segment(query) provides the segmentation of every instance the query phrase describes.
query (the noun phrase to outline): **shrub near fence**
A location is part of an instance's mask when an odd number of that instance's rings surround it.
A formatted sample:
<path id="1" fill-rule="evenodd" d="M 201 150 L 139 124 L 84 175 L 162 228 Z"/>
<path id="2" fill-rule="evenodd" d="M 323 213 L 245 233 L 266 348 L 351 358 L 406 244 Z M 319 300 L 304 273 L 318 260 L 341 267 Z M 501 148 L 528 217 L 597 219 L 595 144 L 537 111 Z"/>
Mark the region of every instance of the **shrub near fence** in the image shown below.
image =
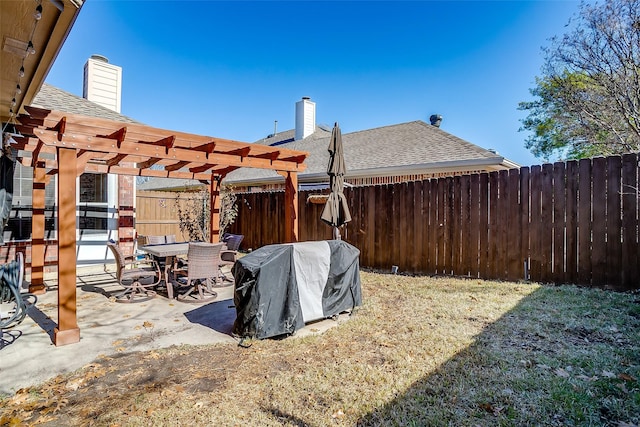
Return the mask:
<path id="1" fill-rule="evenodd" d="M 578 284 L 623 290 L 640 288 L 640 247 L 638 233 L 638 154 L 569 161 L 495 172 L 386 185 L 346 188 L 345 192 L 353 219 L 342 233 L 344 239 L 361 250 L 361 266 L 384 269 L 397 265 L 400 271 L 425 274 L 442 274 L 505 280 L 529 279 L 533 281 Z M 245 235 L 244 249 L 283 242 L 284 193 L 272 192 L 243 194 L 238 195 L 239 214 L 231 232 Z M 319 220 L 323 205 L 306 202 L 311 192 L 300 192 L 299 197 L 299 241 L 331 239 L 331 228 Z"/>

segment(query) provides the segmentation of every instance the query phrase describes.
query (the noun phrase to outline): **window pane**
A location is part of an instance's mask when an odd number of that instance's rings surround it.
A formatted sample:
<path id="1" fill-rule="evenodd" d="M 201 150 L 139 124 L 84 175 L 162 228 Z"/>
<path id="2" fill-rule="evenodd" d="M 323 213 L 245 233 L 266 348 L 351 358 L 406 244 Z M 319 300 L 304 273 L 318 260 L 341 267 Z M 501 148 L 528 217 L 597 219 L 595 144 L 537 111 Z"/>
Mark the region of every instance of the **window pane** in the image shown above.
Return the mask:
<path id="1" fill-rule="evenodd" d="M 91 205 L 79 206 L 78 211 L 78 227 L 83 235 L 90 234 L 104 234 L 104 232 L 110 229 L 117 229 L 117 221 L 114 217 L 115 209 L 107 207 L 105 203 L 98 205 Z"/>
<path id="2" fill-rule="evenodd" d="M 97 174 L 85 173 L 80 176 L 80 202 L 97 203 L 107 203 L 107 174 Z"/>
<path id="3" fill-rule="evenodd" d="M 14 191 L 12 204 L 12 208 L 8 222 L 3 234 L 5 241 L 18 240 L 27 240 L 31 238 L 32 215 L 33 210 L 32 201 L 33 177 L 33 168 L 16 163 L 14 175 Z M 56 237 L 55 232 L 55 176 L 51 176 L 49 182 L 45 188 L 45 239 L 53 239 Z"/>

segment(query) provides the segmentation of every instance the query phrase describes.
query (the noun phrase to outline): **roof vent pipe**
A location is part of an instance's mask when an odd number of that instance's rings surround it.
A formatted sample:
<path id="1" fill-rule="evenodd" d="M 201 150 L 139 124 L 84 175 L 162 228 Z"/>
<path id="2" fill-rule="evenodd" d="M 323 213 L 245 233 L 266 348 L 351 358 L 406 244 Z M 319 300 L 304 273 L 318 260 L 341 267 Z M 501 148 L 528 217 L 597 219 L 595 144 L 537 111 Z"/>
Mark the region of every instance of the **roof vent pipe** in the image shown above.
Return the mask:
<path id="1" fill-rule="evenodd" d="M 440 127 L 440 125 L 442 121 L 442 116 L 438 114 L 434 114 L 430 116 L 430 124 L 436 127 Z"/>

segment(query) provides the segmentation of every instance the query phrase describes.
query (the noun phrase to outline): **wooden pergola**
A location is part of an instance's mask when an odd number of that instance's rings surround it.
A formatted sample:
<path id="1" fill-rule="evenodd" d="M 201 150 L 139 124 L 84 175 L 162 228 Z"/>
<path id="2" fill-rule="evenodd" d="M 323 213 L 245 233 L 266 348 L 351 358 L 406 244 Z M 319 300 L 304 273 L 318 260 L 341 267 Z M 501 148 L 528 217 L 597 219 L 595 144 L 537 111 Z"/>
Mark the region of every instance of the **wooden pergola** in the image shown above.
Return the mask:
<path id="1" fill-rule="evenodd" d="M 230 172 L 240 167 L 248 167 L 274 170 L 285 178 L 285 239 L 290 243 L 298 240 L 297 204 L 298 172 L 304 171 L 308 153 L 257 144 L 252 144 L 155 128 L 139 124 L 127 123 L 25 106 L 28 113 L 18 116 L 18 130 L 24 136 L 17 138 L 18 148 L 32 156 L 22 158 L 22 164 L 33 167 L 33 201 L 31 271 L 31 291 L 44 290 L 45 216 L 45 186 L 51 175 L 58 175 L 57 203 L 58 263 L 58 325 L 54 333 L 54 344 L 58 346 L 78 342 L 80 338 L 76 309 L 76 178 L 83 173 L 108 173 L 120 175 L 191 179 L 210 182 L 211 206 L 211 242 L 219 240 L 220 181 Z"/>

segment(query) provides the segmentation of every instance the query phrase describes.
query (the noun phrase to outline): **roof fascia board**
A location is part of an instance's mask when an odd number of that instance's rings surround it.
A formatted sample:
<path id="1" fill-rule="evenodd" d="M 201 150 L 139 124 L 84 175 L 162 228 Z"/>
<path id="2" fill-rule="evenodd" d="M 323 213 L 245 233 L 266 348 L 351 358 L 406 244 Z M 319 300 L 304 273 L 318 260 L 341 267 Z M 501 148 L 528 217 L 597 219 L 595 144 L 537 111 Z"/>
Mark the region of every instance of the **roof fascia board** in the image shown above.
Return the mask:
<path id="1" fill-rule="evenodd" d="M 500 156 L 483 159 L 463 160 L 453 160 L 448 162 L 426 163 L 404 166 L 393 166 L 385 168 L 365 169 L 361 169 L 354 171 L 348 171 L 344 178 L 358 178 L 376 176 L 391 176 L 417 174 L 424 173 L 457 172 L 480 168 L 489 170 L 516 169 L 521 166 Z M 273 184 L 280 184 L 285 181 L 279 176 L 253 179 L 226 181 L 232 185 L 255 186 Z M 319 182 L 328 181 L 329 177 L 326 172 L 309 174 L 304 172 L 298 175 L 298 182 L 302 183 Z"/>
<path id="2" fill-rule="evenodd" d="M 22 103 L 17 109 L 18 112 L 24 112 L 23 105 L 30 105 L 38 92 L 61 50 L 80 12 L 83 2 L 80 0 L 68 0 L 62 2 L 64 6 L 57 19 L 52 32 L 37 66 L 34 75 L 25 91 L 25 95 L 22 99 Z"/>
<path id="3" fill-rule="evenodd" d="M 473 169 L 480 167 L 483 168 L 493 168 L 497 170 L 505 168 L 515 168 L 519 166 L 512 162 L 507 160 L 500 156 L 481 159 L 459 160 L 440 162 L 436 162 L 399 166 L 394 166 L 382 168 L 363 169 L 354 171 L 348 171 L 344 178 L 356 178 L 374 176 L 389 176 L 403 174 L 430 173 L 434 173 L 450 171 L 459 171 Z M 311 176 L 310 174 L 301 174 L 301 179 Z M 325 174 L 313 174 L 317 176 L 327 175 Z"/>
<path id="4" fill-rule="evenodd" d="M 479 168 L 494 170 L 519 168 L 520 166 L 500 156 L 483 159 L 461 160 L 442 162 L 438 162 L 370 169 L 364 169 L 352 171 L 348 171 L 344 178 L 356 178 L 376 176 L 391 176 L 424 173 L 433 173 L 457 171 L 462 171 Z M 244 185 L 249 186 L 256 185 L 275 184 L 282 183 L 283 179 L 278 176 L 255 179 L 238 180 L 228 181 L 234 185 Z M 303 172 L 297 176 L 300 183 L 324 181 L 328 181 L 328 176 L 325 172 L 308 174 Z"/>

